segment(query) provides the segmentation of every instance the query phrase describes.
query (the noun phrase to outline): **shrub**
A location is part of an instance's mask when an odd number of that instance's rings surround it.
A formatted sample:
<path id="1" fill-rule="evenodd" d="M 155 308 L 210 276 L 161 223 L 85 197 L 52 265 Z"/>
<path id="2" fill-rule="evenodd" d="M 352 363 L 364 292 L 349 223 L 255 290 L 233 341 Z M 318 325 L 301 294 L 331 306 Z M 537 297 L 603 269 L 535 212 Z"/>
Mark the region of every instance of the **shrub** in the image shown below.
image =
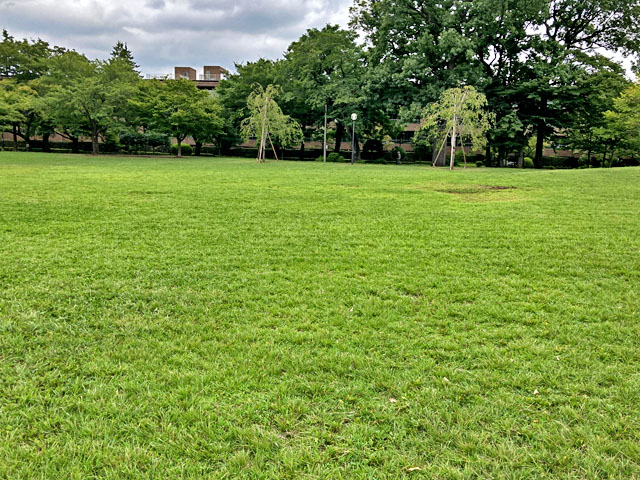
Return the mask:
<path id="1" fill-rule="evenodd" d="M 183 156 L 190 156 L 192 153 L 192 147 L 188 144 L 182 144 L 182 150 L 181 152 Z M 176 144 L 172 144 L 171 147 L 171 152 L 173 155 L 177 155 L 178 151 L 178 145 Z"/>
<path id="2" fill-rule="evenodd" d="M 476 161 L 475 163 L 478 168 L 484 167 L 484 162 L 482 161 Z"/>
<path id="3" fill-rule="evenodd" d="M 145 140 L 144 134 L 137 132 L 125 131 L 120 134 L 119 139 L 120 144 L 126 147 L 127 152 L 138 151 L 141 146 L 144 146 Z"/>
<path id="4" fill-rule="evenodd" d="M 152 132 L 147 132 L 146 135 L 147 144 L 151 147 L 153 152 L 155 153 L 156 148 L 170 148 L 171 143 L 168 135 L 162 133 Z M 177 144 L 176 147 L 177 150 Z"/>
<path id="5" fill-rule="evenodd" d="M 328 154 L 327 159 L 328 162 L 346 162 L 346 159 L 341 154 L 334 152 Z"/>
<path id="6" fill-rule="evenodd" d="M 533 160 L 529 157 L 524 157 L 523 164 L 524 168 L 534 168 L 534 164 Z"/>
<path id="7" fill-rule="evenodd" d="M 386 164 L 387 162 L 386 158 L 382 157 L 375 159 L 370 159 L 366 161 L 366 163 L 375 164 Z"/>
<path id="8" fill-rule="evenodd" d="M 454 159 L 454 166 L 459 166 L 459 165 L 464 163 L 465 158 L 464 154 L 465 155 L 462 149 L 456 151 Z"/>
<path id="9" fill-rule="evenodd" d="M 379 153 L 383 152 L 383 142 L 377 139 L 369 139 L 364 143 L 363 148 L 363 152 L 375 152 Z"/>

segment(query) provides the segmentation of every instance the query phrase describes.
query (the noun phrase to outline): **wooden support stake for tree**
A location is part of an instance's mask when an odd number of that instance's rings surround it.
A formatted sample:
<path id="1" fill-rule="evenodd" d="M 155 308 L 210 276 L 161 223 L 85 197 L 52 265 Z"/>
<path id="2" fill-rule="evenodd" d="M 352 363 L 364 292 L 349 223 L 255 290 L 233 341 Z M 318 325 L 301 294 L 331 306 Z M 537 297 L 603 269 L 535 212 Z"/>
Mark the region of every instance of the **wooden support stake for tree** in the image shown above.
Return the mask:
<path id="1" fill-rule="evenodd" d="M 454 166 L 455 159 L 456 141 L 456 126 L 457 120 L 455 114 L 454 117 L 454 123 L 452 129 L 451 142 L 450 163 L 450 170 L 453 170 Z"/>
<path id="2" fill-rule="evenodd" d="M 270 136 L 270 134 L 268 131 L 267 134 L 274 154 L 276 161 L 278 161 L 278 157 L 274 146 Z"/>
<path id="3" fill-rule="evenodd" d="M 466 169 L 467 163 L 466 158 L 466 154 L 464 150 L 464 144 L 462 140 L 461 139 L 461 144 L 464 161 L 464 165 L 463 169 Z"/>
<path id="4" fill-rule="evenodd" d="M 432 167 L 435 167 L 439 157 L 440 153 L 441 153 L 444 146 L 449 135 L 450 131 L 447 131 L 447 132 L 442 143 L 440 148 L 432 164 Z"/>
<path id="5" fill-rule="evenodd" d="M 265 101 L 263 119 L 261 133 L 261 138 L 260 145 L 258 153 L 258 160 L 257 158 L 258 163 L 263 163 L 265 159 L 265 147 L 266 139 L 265 130 L 267 122 L 267 110 L 269 97 L 265 95 Z"/>

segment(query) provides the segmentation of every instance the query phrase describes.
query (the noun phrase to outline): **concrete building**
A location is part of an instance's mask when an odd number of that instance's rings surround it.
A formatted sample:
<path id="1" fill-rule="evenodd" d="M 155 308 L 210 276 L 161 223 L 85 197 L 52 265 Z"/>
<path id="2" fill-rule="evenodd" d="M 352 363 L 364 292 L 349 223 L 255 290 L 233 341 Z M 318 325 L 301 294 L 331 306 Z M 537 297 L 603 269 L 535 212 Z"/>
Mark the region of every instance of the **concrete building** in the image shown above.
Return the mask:
<path id="1" fill-rule="evenodd" d="M 211 90 L 216 88 L 224 77 L 228 74 L 227 70 L 220 66 L 203 66 L 203 74 L 198 74 L 194 68 L 188 67 L 174 67 L 174 78 L 177 79 L 184 78 L 196 82 L 197 88 L 202 89 Z"/>

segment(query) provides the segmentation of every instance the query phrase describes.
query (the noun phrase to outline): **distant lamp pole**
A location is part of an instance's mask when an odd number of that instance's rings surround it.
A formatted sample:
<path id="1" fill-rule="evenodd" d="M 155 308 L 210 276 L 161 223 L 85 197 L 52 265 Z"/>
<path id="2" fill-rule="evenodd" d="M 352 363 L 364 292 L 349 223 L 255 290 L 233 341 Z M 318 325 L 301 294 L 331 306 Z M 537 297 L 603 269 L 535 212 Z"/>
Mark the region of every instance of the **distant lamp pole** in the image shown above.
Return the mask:
<path id="1" fill-rule="evenodd" d="M 352 166 L 355 162 L 355 123 L 358 117 L 356 113 L 351 114 L 352 123 L 352 143 L 351 148 L 352 146 L 351 162 Z"/>
<path id="2" fill-rule="evenodd" d="M 327 104 L 325 104 L 324 123 L 323 145 L 323 162 L 326 162 L 327 150 L 327 112 L 328 108 Z"/>

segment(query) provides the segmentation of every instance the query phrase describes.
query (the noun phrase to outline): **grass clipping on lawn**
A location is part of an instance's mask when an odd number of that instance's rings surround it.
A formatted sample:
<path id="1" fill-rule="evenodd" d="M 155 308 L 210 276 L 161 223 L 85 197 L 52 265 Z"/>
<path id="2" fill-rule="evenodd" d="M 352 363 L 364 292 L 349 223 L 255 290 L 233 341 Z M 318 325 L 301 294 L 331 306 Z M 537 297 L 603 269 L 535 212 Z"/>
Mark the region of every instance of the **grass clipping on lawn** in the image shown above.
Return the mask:
<path id="1" fill-rule="evenodd" d="M 252 160 L 112 158 L 0 153 L 0 478 L 350 478 L 640 478 L 640 322 L 640 169 L 529 171 L 472 168 L 452 172 L 420 166 L 358 166 L 282 162 L 257 165 Z"/>

